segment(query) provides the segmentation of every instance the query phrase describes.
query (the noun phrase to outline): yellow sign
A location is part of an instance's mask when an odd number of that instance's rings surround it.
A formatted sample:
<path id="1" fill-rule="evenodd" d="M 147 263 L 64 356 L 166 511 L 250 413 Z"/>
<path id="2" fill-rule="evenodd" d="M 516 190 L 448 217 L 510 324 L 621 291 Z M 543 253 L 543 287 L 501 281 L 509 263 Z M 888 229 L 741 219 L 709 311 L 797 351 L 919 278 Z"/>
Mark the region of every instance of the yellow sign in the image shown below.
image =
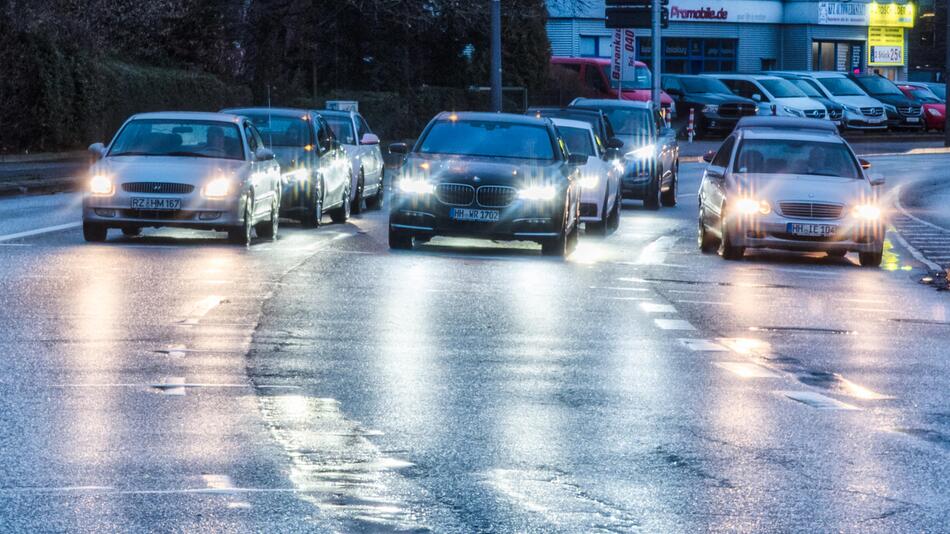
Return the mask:
<path id="1" fill-rule="evenodd" d="M 915 6 L 911 3 L 904 4 L 890 3 L 880 3 L 872 2 L 867 6 L 868 12 L 869 26 L 874 27 L 890 27 L 913 28 L 914 24 Z"/>
<path id="2" fill-rule="evenodd" d="M 868 66 L 900 66 L 904 64 L 904 29 L 899 27 L 868 27 Z"/>

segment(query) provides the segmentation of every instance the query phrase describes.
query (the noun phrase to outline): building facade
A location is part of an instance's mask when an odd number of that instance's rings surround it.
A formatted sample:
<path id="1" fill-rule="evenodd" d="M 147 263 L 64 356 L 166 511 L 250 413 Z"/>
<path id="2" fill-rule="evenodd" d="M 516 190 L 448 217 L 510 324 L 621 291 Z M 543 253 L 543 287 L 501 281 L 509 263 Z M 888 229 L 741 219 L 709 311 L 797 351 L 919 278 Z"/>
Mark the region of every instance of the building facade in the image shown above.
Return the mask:
<path id="1" fill-rule="evenodd" d="M 824 2 L 800 0 L 669 0 L 669 28 L 663 30 L 662 57 L 664 72 L 675 73 L 727 72 L 755 72 L 765 70 L 824 70 L 878 72 L 892 79 L 906 78 L 908 61 L 906 29 L 914 26 L 914 4 L 883 4 L 862 1 Z M 610 57 L 612 31 L 604 27 L 604 0 L 549 0 L 548 33 L 554 55 Z M 638 59 L 651 64 L 652 42 L 650 30 L 637 30 Z"/>

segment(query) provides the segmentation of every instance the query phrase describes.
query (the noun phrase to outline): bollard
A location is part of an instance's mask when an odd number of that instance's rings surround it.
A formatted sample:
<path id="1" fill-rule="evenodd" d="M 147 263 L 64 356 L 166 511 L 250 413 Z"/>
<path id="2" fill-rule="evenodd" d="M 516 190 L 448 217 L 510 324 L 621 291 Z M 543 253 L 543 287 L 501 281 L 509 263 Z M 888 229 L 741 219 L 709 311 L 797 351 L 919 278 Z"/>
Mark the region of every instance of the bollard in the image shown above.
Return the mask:
<path id="1" fill-rule="evenodd" d="M 695 132 L 694 127 L 694 118 L 695 108 L 691 108 L 690 110 L 687 129 L 688 138 L 688 142 L 692 144 Z"/>

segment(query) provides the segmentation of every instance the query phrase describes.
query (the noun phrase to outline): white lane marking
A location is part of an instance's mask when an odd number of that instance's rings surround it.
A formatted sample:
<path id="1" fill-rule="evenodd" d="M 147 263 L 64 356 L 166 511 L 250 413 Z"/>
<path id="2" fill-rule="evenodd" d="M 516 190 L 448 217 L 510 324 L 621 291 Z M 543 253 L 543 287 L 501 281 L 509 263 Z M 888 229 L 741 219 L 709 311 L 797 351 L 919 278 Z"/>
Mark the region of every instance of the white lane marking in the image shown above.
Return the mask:
<path id="1" fill-rule="evenodd" d="M 39 235 L 76 228 L 82 226 L 81 221 L 47 227 L 0 236 L 0 242 L 8 241 Z"/>
<path id="2" fill-rule="evenodd" d="M 804 269 L 790 268 L 786 268 L 779 267 L 777 268 L 771 269 L 775 271 L 803 274 L 814 276 L 829 277 L 834 277 L 839 276 L 839 273 L 831 272 L 827 272 Z M 763 274 L 767 271 L 763 270 Z"/>
<path id="3" fill-rule="evenodd" d="M 648 297 L 615 297 L 611 296 L 609 297 L 605 297 L 609 300 L 632 301 L 649 301 L 652 299 Z"/>
<path id="4" fill-rule="evenodd" d="M 697 339 L 681 338 L 676 340 L 691 351 L 702 352 L 722 352 L 730 350 L 719 344 L 703 339 Z"/>
<path id="5" fill-rule="evenodd" d="M 847 298 L 840 298 L 841 301 L 862 304 L 884 304 L 885 301 L 878 299 L 869 299 Z"/>
<path id="6" fill-rule="evenodd" d="M 779 375 L 762 366 L 748 362 L 721 361 L 715 363 L 715 365 L 743 378 L 778 378 Z"/>
<path id="7" fill-rule="evenodd" d="M 178 346 L 169 347 L 164 353 L 171 357 L 179 358 L 183 358 L 189 350 L 183 345 L 176 345 Z"/>
<path id="8" fill-rule="evenodd" d="M 649 290 L 646 288 L 620 287 L 608 287 L 590 286 L 589 289 L 600 290 L 630 291 L 633 292 L 645 292 Z"/>
<path id="9" fill-rule="evenodd" d="M 193 325 L 198 323 L 203 317 L 216 307 L 222 303 L 223 299 L 219 296 L 209 296 L 193 305 L 191 311 L 187 314 L 187 318 L 180 323 L 184 324 Z"/>
<path id="10" fill-rule="evenodd" d="M 657 239 L 645 247 L 641 252 L 636 263 L 639 265 L 655 265 L 665 263 L 666 257 L 677 241 L 677 238 L 673 236 L 662 236 Z"/>
<path id="11" fill-rule="evenodd" d="M 675 307 L 671 305 L 665 304 L 661 304 L 650 302 L 642 302 L 639 306 L 641 310 L 647 313 L 676 313 L 677 311 Z"/>
<path id="12" fill-rule="evenodd" d="M 870 308 L 855 307 L 850 309 L 853 311 L 871 313 L 889 313 L 894 311 L 890 309 Z"/>
<path id="13" fill-rule="evenodd" d="M 695 290 L 677 289 L 668 289 L 667 292 L 672 293 L 695 294 L 705 294 L 708 292 L 706 291 Z"/>
<path id="14" fill-rule="evenodd" d="M 713 301 L 691 300 L 676 300 L 673 302 L 679 303 L 696 304 L 711 305 L 732 306 L 735 304 L 731 302 L 717 302 Z"/>
<path id="15" fill-rule="evenodd" d="M 900 231 L 895 231 L 893 234 L 900 244 L 910 252 L 913 257 L 934 271 L 941 271 L 942 267 L 938 264 L 925 257 L 926 256 L 913 246 L 902 236 Z M 895 192 L 895 206 L 907 217 L 925 225 L 940 230 L 944 230 L 943 228 L 918 218 L 908 212 L 903 206 L 900 200 L 901 190 L 903 186 L 899 186 Z"/>
<path id="16" fill-rule="evenodd" d="M 166 395 L 179 396 L 186 396 L 186 391 L 185 387 L 186 383 L 184 377 L 169 377 L 159 384 L 153 384 L 152 387 L 159 390 Z"/>
<path id="17" fill-rule="evenodd" d="M 30 247 L 34 246 L 32 244 L 18 243 L 0 243 L 0 247 Z"/>
<path id="18" fill-rule="evenodd" d="M 780 393 L 788 398 L 816 409 L 825 410 L 860 410 L 860 408 L 817 393 L 805 391 L 781 391 Z"/>
<path id="19" fill-rule="evenodd" d="M 653 319 L 656 326 L 663 330 L 676 330 L 693 331 L 697 329 L 687 321 L 678 319 Z"/>

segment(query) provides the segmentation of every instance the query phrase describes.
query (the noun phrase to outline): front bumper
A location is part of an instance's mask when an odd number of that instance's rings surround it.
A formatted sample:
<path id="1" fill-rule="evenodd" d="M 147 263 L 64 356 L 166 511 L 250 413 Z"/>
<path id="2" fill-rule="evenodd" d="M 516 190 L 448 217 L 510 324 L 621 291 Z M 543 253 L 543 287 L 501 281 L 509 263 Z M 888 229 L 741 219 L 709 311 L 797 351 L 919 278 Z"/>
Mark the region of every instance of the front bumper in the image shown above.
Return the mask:
<path id="1" fill-rule="evenodd" d="M 651 158 L 625 162 L 624 174 L 621 179 L 621 188 L 624 198 L 636 199 L 641 200 L 645 198 L 649 190 L 655 174 L 656 165 L 655 160 Z"/>
<path id="2" fill-rule="evenodd" d="M 206 199 L 198 192 L 182 195 L 131 193 L 122 192 L 118 187 L 116 192 L 111 196 L 95 196 L 85 193 L 83 200 L 83 221 L 99 224 L 114 228 L 133 227 L 174 227 L 204 229 L 225 229 L 242 224 L 243 203 L 238 195 L 221 199 Z M 132 208 L 132 197 L 141 198 L 175 198 L 182 202 L 179 210 L 141 210 Z"/>
<path id="3" fill-rule="evenodd" d="M 541 241 L 560 236 L 563 229 L 564 205 L 563 191 L 551 201 L 531 201 L 517 200 L 504 208 L 483 208 L 476 205 L 466 206 L 450 206 L 442 203 L 432 194 L 412 194 L 393 192 L 390 214 L 390 228 L 416 236 L 440 236 L 471 237 L 504 241 Z M 451 210 L 455 208 L 496 210 L 500 212 L 498 221 L 489 222 L 456 220 L 451 217 Z"/>
<path id="4" fill-rule="evenodd" d="M 819 219 L 798 219 L 788 218 L 774 213 L 767 216 L 741 216 L 729 221 L 730 242 L 735 246 L 750 248 L 767 248 L 783 250 L 810 251 L 880 252 L 884 238 L 885 228 L 883 221 L 871 222 L 858 221 L 849 217 L 835 220 Z M 837 231 L 832 237 L 807 237 L 790 234 L 788 227 L 789 223 L 797 224 L 832 225 L 837 226 Z"/>
<path id="5" fill-rule="evenodd" d="M 605 191 L 603 187 L 597 187 L 588 189 L 581 189 L 580 212 L 580 222 L 599 222 L 603 219 L 605 208 L 604 203 Z"/>

